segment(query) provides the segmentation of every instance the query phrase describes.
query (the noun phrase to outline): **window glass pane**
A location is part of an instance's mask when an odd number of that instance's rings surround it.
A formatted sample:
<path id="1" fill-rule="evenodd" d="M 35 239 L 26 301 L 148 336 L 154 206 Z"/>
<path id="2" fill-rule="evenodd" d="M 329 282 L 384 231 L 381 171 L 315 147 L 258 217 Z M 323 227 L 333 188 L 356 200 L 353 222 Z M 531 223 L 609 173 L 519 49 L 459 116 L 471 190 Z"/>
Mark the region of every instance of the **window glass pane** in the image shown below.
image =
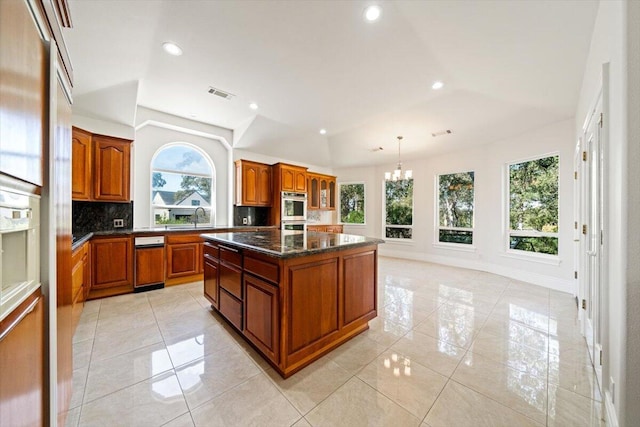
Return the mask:
<path id="1" fill-rule="evenodd" d="M 550 254 L 558 254 L 558 179 L 559 159 L 557 155 L 520 163 L 509 165 L 509 225 L 511 231 L 518 231 L 517 236 L 511 235 L 509 245 L 511 249 Z M 541 232 L 547 235 L 540 236 Z"/>
<path id="2" fill-rule="evenodd" d="M 192 223 L 196 220 L 194 216 L 195 208 L 203 208 L 205 212 L 199 209 L 197 222 L 210 224 L 212 216 L 212 201 L 213 181 L 212 166 L 202 153 L 191 147 L 184 145 L 171 145 L 162 149 L 155 158 L 152 164 L 152 215 L 155 224 L 183 224 Z"/>
<path id="3" fill-rule="evenodd" d="M 340 222 L 350 224 L 365 224 L 365 211 L 364 186 L 363 182 L 358 184 L 340 184 Z"/>
<path id="4" fill-rule="evenodd" d="M 408 239 L 412 239 L 413 207 L 413 179 L 407 179 L 409 180 L 385 181 L 385 238 Z"/>
<path id="5" fill-rule="evenodd" d="M 385 227 L 385 237 L 387 238 L 412 239 L 412 228 L 389 227 Z"/>
<path id="6" fill-rule="evenodd" d="M 439 232 L 439 241 L 442 242 L 452 243 L 469 244 L 469 245 L 473 244 L 473 231 L 452 230 L 440 229 Z"/>
<path id="7" fill-rule="evenodd" d="M 510 236 L 510 248 L 512 249 L 556 255 L 558 252 L 558 238 L 554 237 L 536 237 L 514 236 Z"/>
<path id="8" fill-rule="evenodd" d="M 183 145 L 173 145 L 163 149 L 155 158 L 152 167 L 154 169 L 181 172 L 188 172 L 197 175 L 212 175 L 212 169 L 209 163 L 200 152 L 190 147 Z"/>
<path id="9" fill-rule="evenodd" d="M 439 176 L 439 226 L 444 227 L 467 228 L 473 228 L 474 190 L 474 172 L 466 172 Z"/>
<path id="10" fill-rule="evenodd" d="M 388 181 L 385 182 L 386 209 L 386 225 L 412 225 L 413 207 L 413 179 L 408 180 Z"/>

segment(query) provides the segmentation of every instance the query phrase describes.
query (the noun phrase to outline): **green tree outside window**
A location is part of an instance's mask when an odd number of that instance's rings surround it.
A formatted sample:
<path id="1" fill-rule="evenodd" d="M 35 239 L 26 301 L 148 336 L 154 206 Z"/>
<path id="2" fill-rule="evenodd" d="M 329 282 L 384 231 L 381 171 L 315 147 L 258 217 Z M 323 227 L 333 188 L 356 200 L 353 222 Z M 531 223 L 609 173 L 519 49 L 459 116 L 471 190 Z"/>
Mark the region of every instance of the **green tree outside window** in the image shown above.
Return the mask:
<path id="1" fill-rule="evenodd" d="M 509 245 L 510 249 L 554 255 L 558 255 L 558 191 L 559 155 L 547 157 L 509 165 Z"/>
<path id="2" fill-rule="evenodd" d="M 364 183 L 354 183 L 352 184 L 340 184 L 340 222 L 347 224 L 365 224 L 365 198 Z"/>
<path id="3" fill-rule="evenodd" d="M 385 181 L 385 238 L 412 239 L 413 209 L 413 179 L 407 179 L 409 180 Z"/>

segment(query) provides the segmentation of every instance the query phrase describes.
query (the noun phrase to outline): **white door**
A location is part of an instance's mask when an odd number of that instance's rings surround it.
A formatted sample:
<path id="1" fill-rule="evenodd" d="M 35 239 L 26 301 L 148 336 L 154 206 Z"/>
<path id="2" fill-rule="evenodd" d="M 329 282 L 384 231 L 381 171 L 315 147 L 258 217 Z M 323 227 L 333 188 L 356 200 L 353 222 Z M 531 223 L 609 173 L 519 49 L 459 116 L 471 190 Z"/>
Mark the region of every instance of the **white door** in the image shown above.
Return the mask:
<path id="1" fill-rule="evenodd" d="M 582 230 L 584 242 L 585 290 L 584 296 L 586 308 L 584 315 L 584 333 L 598 378 L 599 384 L 601 384 L 601 360 L 602 340 L 600 335 L 601 331 L 602 277 L 603 211 L 603 151 L 601 135 L 602 115 L 602 106 L 600 98 L 588 122 L 584 136 L 583 179 L 585 200 L 583 214 L 584 221 Z"/>

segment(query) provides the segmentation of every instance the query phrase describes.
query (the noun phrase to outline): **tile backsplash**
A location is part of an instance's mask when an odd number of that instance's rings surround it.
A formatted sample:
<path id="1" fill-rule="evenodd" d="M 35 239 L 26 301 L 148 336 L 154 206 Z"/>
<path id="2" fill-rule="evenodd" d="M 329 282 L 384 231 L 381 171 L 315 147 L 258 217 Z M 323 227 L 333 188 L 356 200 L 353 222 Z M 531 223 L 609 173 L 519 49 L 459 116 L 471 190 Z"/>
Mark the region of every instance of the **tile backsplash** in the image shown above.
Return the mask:
<path id="1" fill-rule="evenodd" d="M 114 230 L 113 219 L 122 219 L 124 224 L 123 229 L 129 229 L 133 228 L 133 202 L 125 203 L 91 202 L 73 201 L 72 206 L 72 234 L 78 234 L 96 231 L 105 231 Z"/>
<path id="2" fill-rule="evenodd" d="M 261 207 L 234 206 L 234 225 L 237 226 L 247 225 L 252 226 L 264 226 L 268 225 L 269 217 L 269 209 L 271 208 Z M 242 222 L 245 217 L 247 220 L 246 224 Z"/>

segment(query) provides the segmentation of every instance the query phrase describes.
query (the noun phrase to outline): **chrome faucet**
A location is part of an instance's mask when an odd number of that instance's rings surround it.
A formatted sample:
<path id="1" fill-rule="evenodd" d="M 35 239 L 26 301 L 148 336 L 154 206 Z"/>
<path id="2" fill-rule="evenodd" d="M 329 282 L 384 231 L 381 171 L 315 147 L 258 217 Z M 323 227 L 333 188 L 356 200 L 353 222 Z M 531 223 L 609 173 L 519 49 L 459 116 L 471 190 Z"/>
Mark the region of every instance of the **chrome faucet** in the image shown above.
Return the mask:
<path id="1" fill-rule="evenodd" d="M 197 228 L 198 220 L 198 210 L 202 210 L 203 217 L 205 214 L 206 216 L 206 212 L 203 207 L 197 207 L 194 212 L 194 228 Z"/>

